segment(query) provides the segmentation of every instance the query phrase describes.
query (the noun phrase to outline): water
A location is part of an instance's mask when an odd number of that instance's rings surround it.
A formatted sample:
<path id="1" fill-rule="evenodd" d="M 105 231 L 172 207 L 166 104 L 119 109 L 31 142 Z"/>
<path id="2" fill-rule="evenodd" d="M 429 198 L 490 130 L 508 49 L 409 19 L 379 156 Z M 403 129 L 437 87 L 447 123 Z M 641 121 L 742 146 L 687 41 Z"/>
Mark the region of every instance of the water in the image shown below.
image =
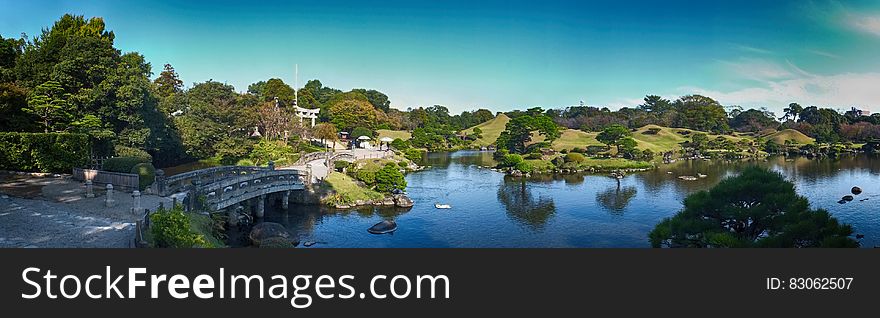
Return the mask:
<path id="1" fill-rule="evenodd" d="M 366 208 L 341 213 L 324 207 L 292 205 L 287 213 L 276 209 L 267 211 L 267 221 L 282 223 L 304 242 L 315 242 L 314 247 L 649 247 L 647 234 L 661 219 L 672 215 L 682 207 L 682 200 L 690 193 L 706 189 L 749 164 L 758 164 L 779 171 L 796 184 L 797 191 L 809 199 L 813 207 L 827 209 L 840 220 L 854 226 L 855 233 L 864 234 L 863 247 L 874 247 L 880 244 L 880 158 L 861 156 L 816 160 L 801 158 L 790 160 L 780 157 L 758 162 L 684 161 L 662 166 L 656 170 L 631 174 L 618 181 L 603 175 L 545 175 L 531 178 L 525 182 L 479 167 L 493 164 L 490 152 L 461 151 L 452 153 L 430 153 L 426 160 L 431 169 L 407 175 L 408 193 L 416 204 L 411 210 Z M 370 235 L 365 229 L 384 219 L 394 219 L 400 227 L 393 235 Z M 838 200 L 857 184 L 864 192 L 848 204 L 837 204 Z M 709 176 L 695 181 L 683 181 L 675 178 L 680 175 L 694 175 L 698 172 Z M 434 209 L 434 203 L 448 203 L 454 207 L 448 210 Z"/>

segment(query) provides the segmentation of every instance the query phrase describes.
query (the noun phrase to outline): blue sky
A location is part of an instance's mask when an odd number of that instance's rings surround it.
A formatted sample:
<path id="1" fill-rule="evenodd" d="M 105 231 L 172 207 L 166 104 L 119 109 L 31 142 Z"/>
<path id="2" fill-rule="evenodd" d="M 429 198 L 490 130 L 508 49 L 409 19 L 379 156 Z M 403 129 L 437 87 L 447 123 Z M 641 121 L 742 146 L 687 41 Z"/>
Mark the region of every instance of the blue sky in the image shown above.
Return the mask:
<path id="1" fill-rule="evenodd" d="M 301 84 L 313 77 L 337 89 L 372 88 L 388 93 L 394 108 L 443 104 L 455 112 L 481 107 L 499 111 L 536 106 L 551 108 L 584 103 L 614 108 L 637 105 L 646 93 L 671 97 L 698 92 L 715 98 L 727 105 L 762 106 L 778 111 L 790 102 L 839 108 L 854 106 L 880 112 L 880 4 L 876 1 L 466 1 L 214 1 L 203 3 L 196 1 L 0 1 L 0 35 L 16 38 L 22 31 L 33 37 L 64 13 L 103 17 L 116 36 L 116 46 L 122 50 L 142 52 L 157 73 L 166 62 L 174 65 L 187 86 L 210 79 L 230 83 L 243 92 L 250 83 L 276 76 L 293 85 L 293 67 L 299 63 Z"/>

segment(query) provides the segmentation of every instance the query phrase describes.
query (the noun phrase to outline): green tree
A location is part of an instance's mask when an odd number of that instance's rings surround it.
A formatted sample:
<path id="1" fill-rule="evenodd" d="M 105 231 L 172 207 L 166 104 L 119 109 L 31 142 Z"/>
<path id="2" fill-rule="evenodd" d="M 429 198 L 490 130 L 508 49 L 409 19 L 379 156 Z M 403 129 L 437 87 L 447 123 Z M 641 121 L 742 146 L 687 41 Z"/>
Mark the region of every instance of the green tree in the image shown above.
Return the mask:
<path id="1" fill-rule="evenodd" d="M 313 127 L 313 136 L 321 140 L 323 144 L 328 145 L 328 141 L 332 141 L 335 147 L 335 143 L 338 138 L 338 132 L 335 126 L 331 123 L 321 123 Z"/>
<path id="2" fill-rule="evenodd" d="M 375 127 L 377 121 L 376 110 L 370 103 L 364 100 L 341 100 L 334 103 L 329 109 L 328 114 L 332 123 L 338 128 L 342 130 L 347 131 L 356 127 L 363 127 L 371 129 Z"/>
<path id="3" fill-rule="evenodd" d="M 71 118 L 69 111 L 69 105 L 67 100 L 70 96 L 64 90 L 58 82 L 54 81 L 48 81 L 36 87 L 29 97 L 27 106 L 21 110 L 39 117 L 45 132 L 54 131 L 63 126 L 66 130 L 66 125 Z"/>
<path id="4" fill-rule="evenodd" d="M 390 101 L 387 95 L 383 93 L 376 90 L 358 89 L 353 89 L 352 92 L 356 92 L 361 94 L 365 96 L 370 104 L 374 106 L 377 109 L 387 112 L 390 108 Z"/>
<path id="5" fill-rule="evenodd" d="M 400 171 L 398 166 L 392 163 L 388 163 L 375 174 L 376 190 L 382 192 L 390 192 L 396 189 L 403 190 L 407 187 L 407 183 L 403 175 Z"/>
<path id="6" fill-rule="evenodd" d="M 688 95 L 680 98 L 673 103 L 678 113 L 676 124 L 677 126 L 696 130 L 707 131 L 717 133 L 725 133 L 729 131 L 728 120 L 727 114 L 722 105 L 713 99 L 699 95 Z"/>
<path id="7" fill-rule="evenodd" d="M 597 135 L 596 139 L 601 142 L 609 146 L 617 146 L 617 152 L 620 153 L 621 152 L 620 141 L 625 138 L 631 135 L 631 132 L 627 128 L 623 126 L 618 124 L 614 124 L 607 127 L 601 132 Z"/>
<path id="8" fill-rule="evenodd" d="M 499 148 L 503 148 L 515 153 L 524 153 L 526 150 L 526 144 L 531 141 L 532 132 L 536 131 L 545 137 L 545 142 L 551 143 L 561 135 L 558 127 L 554 121 L 549 117 L 545 115 L 519 115 L 509 121 L 496 142 Z"/>
<path id="9" fill-rule="evenodd" d="M 675 215 L 660 222 L 649 235 L 652 246 L 685 247 L 858 247 L 858 242 L 851 238 L 852 226 L 840 223 L 825 210 L 812 210 L 807 199 L 797 194 L 793 184 L 787 181 L 778 173 L 757 167 L 746 168 L 739 176 L 725 179 L 708 191 L 702 191 L 689 195 L 684 202 L 684 209 Z"/>
<path id="10" fill-rule="evenodd" d="M 179 79 L 179 76 L 171 64 L 165 64 L 163 70 L 160 74 L 154 81 L 158 92 L 161 97 L 168 97 L 174 94 L 182 93 L 183 81 Z"/>

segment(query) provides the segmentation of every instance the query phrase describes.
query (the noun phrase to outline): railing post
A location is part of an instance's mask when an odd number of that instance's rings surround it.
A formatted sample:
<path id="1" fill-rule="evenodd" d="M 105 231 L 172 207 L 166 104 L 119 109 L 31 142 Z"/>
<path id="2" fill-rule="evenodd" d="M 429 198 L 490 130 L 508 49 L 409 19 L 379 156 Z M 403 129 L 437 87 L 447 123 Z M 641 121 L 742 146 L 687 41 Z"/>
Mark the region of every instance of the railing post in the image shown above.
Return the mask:
<path id="1" fill-rule="evenodd" d="M 161 196 L 165 196 L 166 195 L 165 190 L 166 192 L 166 179 L 164 171 L 162 169 L 158 169 L 155 173 L 157 189 L 157 193 Z"/>
<path id="2" fill-rule="evenodd" d="M 271 161 L 271 159 L 268 163 L 267 167 L 269 171 L 275 170 L 275 165 L 274 161 Z"/>
<path id="3" fill-rule="evenodd" d="M 115 204 L 115 200 L 111 197 L 113 197 L 113 192 L 114 192 L 112 184 L 107 184 L 106 187 L 106 191 L 105 206 L 108 207 L 113 207 Z"/>
<path id="4" fill-rule="evenodd" d="M 92 180 L 86 180 L 85 183 L 86 189 L 86 193 L 85 197 L 88 198 L 94 198 L 95 196 L 93 189 L 93 184 Z"/>
<path id="5" fill-rule="evenodd" d="M 139 190 L 135 190 L 132 192 L 133 204 L 132 213 L 136 215 L 141 209 L 141 194 Z"/>
<path id="6" fill-rule="evenodd" d="M 193 180 L 193 183 L 191 191 L 189 191 L 189 211 L 194 211 L 198 208 L 199 208 L 196 202 L 198 199 L 199 194 L 198 192 L 201 185 L 201 180 L 199 179 L 195 179 L 197 180 Z"/>

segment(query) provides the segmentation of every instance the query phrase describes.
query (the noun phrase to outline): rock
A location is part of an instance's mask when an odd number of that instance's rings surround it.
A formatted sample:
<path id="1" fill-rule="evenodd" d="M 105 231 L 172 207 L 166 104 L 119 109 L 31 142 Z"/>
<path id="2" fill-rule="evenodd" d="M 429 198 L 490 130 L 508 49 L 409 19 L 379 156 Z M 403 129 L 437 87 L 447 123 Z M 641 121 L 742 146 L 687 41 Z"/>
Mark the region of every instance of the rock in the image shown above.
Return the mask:
<path id="1" fill-rule="evenodd" d="M 854 199 L 855 198 L 851 195 L 846 195 L 842 197 L 842 201 L 843 200 L 850 202 L 848 201 L 853 201 Z"/>
<path id="2" fill-rule="evenodd" d="M 853 186 L 851 190 L 852 194 L 857 195 L 861 194 L 862 193 L 862 189 L 860 187 L 856 186 Z"/>
<path id="3" fill-rule="evenodd" d="M 397 229 L 397 225 L 395 221 L 385 220 L 374 225 L 367 230 L 369 233 L 376 234 L 384 234 L 393 232 Z"/>
<path id="4" fill-rule="evenodd" d="M 395 202 L 393 198 L 385 198 L 382 202 L 383 205 L 388 206 L 394 206 L 395 204 Z"/>
<path id="5" fill-rule="evenodd" d="M 344 204 L 336 204 L 335 207 L 337 209 L 350 209 L 351 207 L 350 205 Z"/>
<path id="6" fill-rule="evenodd" d="M 397 195 L 394 200 L 396 206 L 406 208 L 411 207 L 415 204 L 414 203 L 408 196 L 404 195 Z"/>
<path id="7" fill-rule="evenodd" d="M 847 203 L 847 201 L 842 199 L 837 202 L 839 204 L 843 204 Z"/>
<path id="8" fill-rule="evenodd" d="M 364 202 L 366 201 L 358 199 L 360 200 L 356 200 L 354 204 L 356 206 L 362 206 L 366 203 Z"/>
<path id="9" fill-rule="evenodd" d="M 292 235 L 290 233 L 284 226 L 278 223 L 270 222 L 263 222 L 254 226 L 248 236 L 255 246 L 262 246 L 263 243 L 274 242 L 273 244 L 277 244 L 280 239 L 282 239 L 290 243 Z"/>

